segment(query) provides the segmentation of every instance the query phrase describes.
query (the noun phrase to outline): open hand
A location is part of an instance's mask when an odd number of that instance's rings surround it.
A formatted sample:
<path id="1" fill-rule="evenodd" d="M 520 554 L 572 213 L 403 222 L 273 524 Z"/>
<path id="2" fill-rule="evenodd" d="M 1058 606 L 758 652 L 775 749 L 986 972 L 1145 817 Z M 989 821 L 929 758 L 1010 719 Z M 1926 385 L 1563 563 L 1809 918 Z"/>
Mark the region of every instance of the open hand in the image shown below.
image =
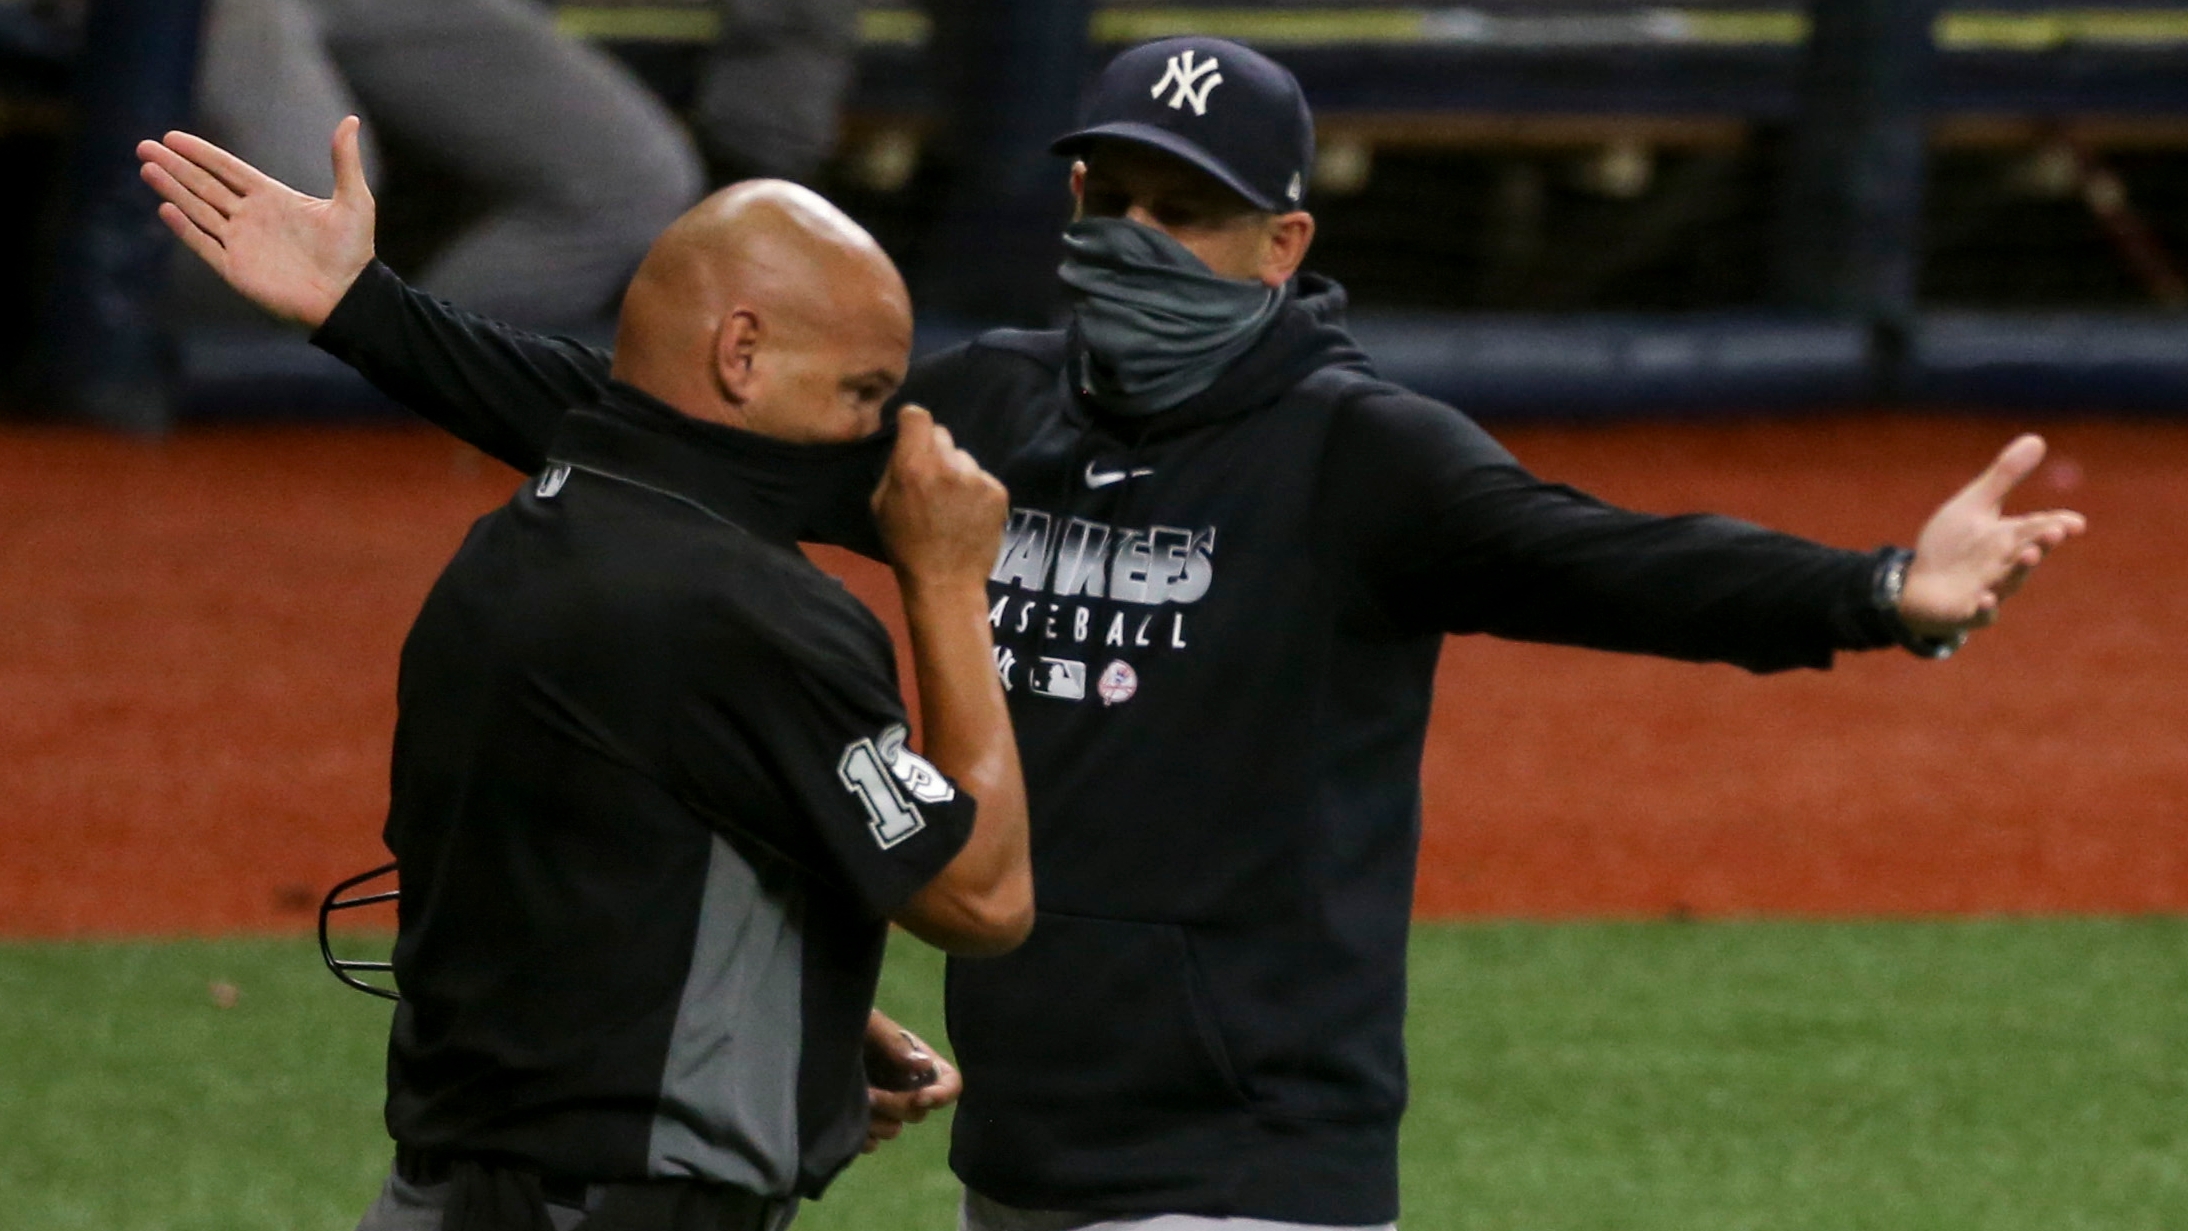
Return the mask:
<path id="1" fill-rule="evenodd" d="M 318 328 L 374 255 L 375 203 L 364 175 L 358 140 L 360 121 L 353 115 L 336 127 L 332 147 L 335 186 L 333 199 L 316 198 L 288 187 L 223 149 L 189 133 L 170 132 L 161 140 L 140 142 L 141 177 L 163 198 L 158 215 L 180 240 L 240 294 L 277 317 Z"/>
<path id="2" fill-rule="evenodd" d="M 957 1070 L 923 1041 L 875 1009 L 870 1014 L 865 1040 L 865 1065 L 869 1084 L 870 1122 L 863 1153 L 872 1153 L 884 1142 L 897 1138 L 905 1124 L 922 1122 L 932 1110 L 953 1104 L 962 1092 L 962 1082 Z"/>
<path id="3" fill-rule="evenodd" d="M 2082 514 L 2062 509 L 2009 517 L 2002 513 L 2003 501 L 2043 460 L 2047 447 L 2040 437 L 2025 434 L 2012 441 L 1983 473 L 1938 509 L 1922 530 L 1904 580 L 1899 611 L 1909 630 L 1922 637 L 1939 641 L 1995 622 L 2000 604 L 2013 594 L 2050 551 L 2087 528 Z"/>

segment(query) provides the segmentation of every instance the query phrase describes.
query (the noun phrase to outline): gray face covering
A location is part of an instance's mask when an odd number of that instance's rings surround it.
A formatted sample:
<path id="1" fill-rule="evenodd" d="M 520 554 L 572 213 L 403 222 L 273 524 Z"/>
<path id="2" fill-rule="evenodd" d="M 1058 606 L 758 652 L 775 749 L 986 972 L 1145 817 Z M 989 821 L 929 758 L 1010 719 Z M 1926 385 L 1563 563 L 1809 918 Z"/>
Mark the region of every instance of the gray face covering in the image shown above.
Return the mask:
<path id="1" fill-rule="evenodd" d="M 1172 408 L 1210 387 L 1222 372 L 1256 343 L 1275 321 L 1287 295 L 1259 282 L 1220 278 L 1174 238 L 1124 218 L 1089 218 L 1072 223 L 1064 232 L 1066 255 L 1058 273 L 1070 289 L 1073 317 L 1086 354 L 1079 380 L 1103 409 L 1122 415 L 1147 416 Z"/>

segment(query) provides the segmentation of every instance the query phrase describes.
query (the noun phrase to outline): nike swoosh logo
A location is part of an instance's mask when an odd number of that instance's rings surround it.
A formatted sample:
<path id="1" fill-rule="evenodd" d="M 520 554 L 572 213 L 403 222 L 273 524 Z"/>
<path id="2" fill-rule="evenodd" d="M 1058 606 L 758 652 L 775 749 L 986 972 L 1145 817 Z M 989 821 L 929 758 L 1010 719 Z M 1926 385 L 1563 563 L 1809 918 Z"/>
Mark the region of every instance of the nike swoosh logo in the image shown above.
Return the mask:
<path id="1" fill-rule="evenodd" d="M 1094 462 L 1088 462 L 1084 477 L 1088 489 L 1099 489 L 1134 478 L 1149 476 L 1155 472 L 1152 468 L 1135 468 L 1131 470 L 1098 471 Z"/>

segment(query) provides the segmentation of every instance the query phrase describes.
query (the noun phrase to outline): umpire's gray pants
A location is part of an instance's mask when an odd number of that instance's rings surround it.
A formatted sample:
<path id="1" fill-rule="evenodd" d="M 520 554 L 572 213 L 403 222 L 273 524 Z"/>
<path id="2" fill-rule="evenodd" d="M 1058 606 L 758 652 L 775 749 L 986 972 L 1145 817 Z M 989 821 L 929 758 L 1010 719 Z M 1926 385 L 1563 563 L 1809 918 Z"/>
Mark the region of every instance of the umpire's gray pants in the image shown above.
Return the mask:
<path id="1" fill-rule="evenodd" d="M 1349 1228 L 1242 1218 L 1223 1218 L 1175 1214 L 1144 1216 L 1118 1216 L 1060 1211 L 1026 1211 L 1003 1205 L 967 1189 L 962 1203 L 959 1223 L 960 1231 L 1395 1231 L 1395 1224 L 1365 1225 Z"/>
<path id="2" fill-rule="evenodd" d="M 198 80 L 198 119 L 210 137 L 282 182 L 318 196 L 330 195 L 329 138 L 343 115 L 360 113 L 374 135 L 399 145 L 490 198 L 489 211 L 441 250 L 415 280 L 421 287 L 488 315 L 539 325 L 588 319 L 608 309 L 655 236 L 697 198 L 704 184 L 697 156 L 680 125 L 644 86 L 603 53 L 557 34 L 550 13 L 531 0 L 210 0 Z"/>
<path id="3" fill-rule="evenodd" d="M 439 1231 L 450 1184 L 445 1183 L 432 1185 L 412 1184 L 391 1171 L 380 1195 L 358 1224 L 357 1231 Z M 549 1202 L 545 1208 L 555 1231 L 581 1231 L 586 1211 Z M 792 1202 L 774 1219 L 769 1231 L 784 1231 L 794 1216 L 796 1205 Z"/>

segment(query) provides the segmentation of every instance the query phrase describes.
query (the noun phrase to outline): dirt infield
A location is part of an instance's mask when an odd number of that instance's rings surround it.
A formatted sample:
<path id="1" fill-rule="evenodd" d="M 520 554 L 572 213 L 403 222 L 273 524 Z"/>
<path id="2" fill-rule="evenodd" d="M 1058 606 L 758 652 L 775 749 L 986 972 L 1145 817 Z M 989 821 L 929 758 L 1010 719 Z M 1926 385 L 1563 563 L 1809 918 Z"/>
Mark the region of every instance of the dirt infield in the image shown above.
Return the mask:
<path id="1" fill-rule="evenodd" d="M 1943 666 L 1892 653 L 1857 657 L 1835 671 L 1756 679 L 1739 672 L 1473 640 L 1448 647 L 1429 753 L 1420 906 L 1423 914 L 1523 916 L 2182 911 L 2188 903 L 2188 426 L 2069 421 L 2049 428 L 2057 452 L 2024 503 L 2070 503 L 2092 515 L 2093 536 L 2050 565 L 1997 628 Z M 507 496 L 515 478 L 427 430 L 222 430 L 145 445 L 70 431 L 0 431 L 0 934 L 39 936 L 297 929 L 327 883 L 378 860 L 396 651 L 417 603 L 471 518 Z M 1997 421 L 1861 418 L 1790 424 L 1658 425 L 1503 433 L 1537 471 L 1644 509 L 1718 509 L 1852 546 L 1907 539 L 1931 506 L 1984 462 L 2008 433 Z M 830 555 L 864 596 L 887 607 L 885 573 Z"/>

